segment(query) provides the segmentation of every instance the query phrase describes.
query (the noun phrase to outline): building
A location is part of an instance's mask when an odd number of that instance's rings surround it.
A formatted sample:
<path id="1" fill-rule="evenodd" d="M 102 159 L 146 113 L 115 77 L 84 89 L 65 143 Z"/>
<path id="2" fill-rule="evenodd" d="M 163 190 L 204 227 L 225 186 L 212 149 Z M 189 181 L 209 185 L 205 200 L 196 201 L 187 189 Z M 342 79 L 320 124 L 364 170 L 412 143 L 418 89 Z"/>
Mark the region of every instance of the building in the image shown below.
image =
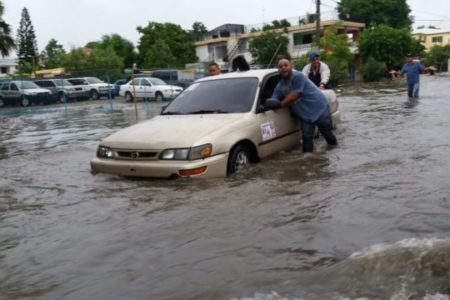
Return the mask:
<path id="1" fill-rule="evenodd" d="M 17 69 L 18 64 L 17 59 L 9 58 L 1 58 L 0 61 L 0 74 L 10 74 L 14 73 Z"/>
<path id="2" fill-rule="evenodd" d="M 251 55 L 248 49 L 250 40 L 254 37 L 260 35 L 262 31 L 250 31 L 244 25 L 234 24 L 225 24 L 210 31 L 203 40 L 195 43 L 196 49 L 196 54 L 200 62 L 208 62 L 215 61 L 223 68 L 227 68 L 229 62 L 235 57 L 239 55 L 244 56 L 249 62 L 253 61 Z M 293 58 L 299 57 L 310 51 L 314 46 L 314 36 L 316 32 L 316 23 L 309 23 L 290 26 L 285 33 L 289 40 L 288 50 Z M 351 44 L 351 50 L 354 54 L 357 50 L 356 44 L 365 25 L 364 23 L 336 20 L 325 20 L 320 23 L 320 29 L 322 33 L 328 27 L 335 26 L 339 33 L 344 33 L 348 34 Z M 278 30 L 283 33 L 283 28 Z"/>
<path id="3" fill-rule="evenodd" d="M 433 46 L 438 45 L 444 46 L 446 45 L 450 45 L 450 30 L 444 30 L 433 28 L 419 27 L 413 34 L 414 37 L 421 42 L 424 46 L 426 51 L 430 51 Z"/>

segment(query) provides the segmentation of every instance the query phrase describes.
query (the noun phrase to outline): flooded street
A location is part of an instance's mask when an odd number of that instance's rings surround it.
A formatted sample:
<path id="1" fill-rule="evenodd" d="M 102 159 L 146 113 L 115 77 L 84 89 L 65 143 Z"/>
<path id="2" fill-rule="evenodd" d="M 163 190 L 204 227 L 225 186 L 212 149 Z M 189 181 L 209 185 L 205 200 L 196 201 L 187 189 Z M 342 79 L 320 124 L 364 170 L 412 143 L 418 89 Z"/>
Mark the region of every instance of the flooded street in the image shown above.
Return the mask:
<path id="1" fill-rule="evenodd" d="M 0 109 L 0 299 L 306 299 L 450 299 L 450 97 L 450 74 L 421 77 L 421 99 L 416 102 L 407 101 L 404 81 L 344 86 L 338 95 L 342 122 L 336 132 L 339 146 L 328 151 L 323 137 L 316 141 L 317 150 L 312 154 L 303 155 L 300 148 L 278 154 L 252 167 L 245 175 L 213 180 L 133 180 L 107 175 L 90 175 L 89 161 L 94 155 L 99 141 L 111 133 L 136 122 L 133 104 L 118 100 L 112 104 L 107 101 L 82 102 L 68 105 Z M 162 103 L 138 104 L 140 121 L 159 113 Z"/>

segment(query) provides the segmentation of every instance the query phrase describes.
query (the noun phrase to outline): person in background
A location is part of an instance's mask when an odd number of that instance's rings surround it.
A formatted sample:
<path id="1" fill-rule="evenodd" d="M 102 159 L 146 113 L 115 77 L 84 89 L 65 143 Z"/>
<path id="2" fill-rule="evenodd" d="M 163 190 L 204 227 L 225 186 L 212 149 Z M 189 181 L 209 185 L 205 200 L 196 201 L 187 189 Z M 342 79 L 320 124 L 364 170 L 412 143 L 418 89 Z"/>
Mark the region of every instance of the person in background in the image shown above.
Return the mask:
<path id="1" fill-rule="evenodd" d="M 424 70 L 423 65 L 419 61 L 415 61 L 412 53 L 408 53 L 406 57 L 407 63 L 403 65 L 402 69 L 399 73 L 403 76 L 405 73 L 407 78 L 408 98 L 419 98 L 420 75 Z"/>
<path id="2" fill-rule="evenodd" d="M 215 62 L 211 62 L 208 66 L 208 74 L 209 76 L 213 76 L 221 74 L 221 71 L 219 65 Z"/>
<path id="3" fill-rule="evenodd" d="M 332 131 L 332 119 L 326 96 L 301 72 L 293 70 L 291 61 L 285 58 L 278 60 L 278 71 L 280 75 L 280 80 L 274 90 L 272 97 L 279 99 L 281 102 L 281 107 L 289 107 L 294 114 L 299 118 L 302 125 L 302 146 L 303 152 L 312 152 L 314 147 L 313 140 L 316 126 L 324 137 L 329 145 L 337 145 L 337 140 Z"/>
<path id="4" fill-rule="evenodd" d="M 302 71 L 304 75 L 306 75 L 315 85 L 321 89 L 331 89 L 330 74 L 330 70 L 327 64 L 326 64 L 320 60 L 320 55 L 318 51 L 314 50 L 309 54 L 310 63 L 305 66 Z"/>

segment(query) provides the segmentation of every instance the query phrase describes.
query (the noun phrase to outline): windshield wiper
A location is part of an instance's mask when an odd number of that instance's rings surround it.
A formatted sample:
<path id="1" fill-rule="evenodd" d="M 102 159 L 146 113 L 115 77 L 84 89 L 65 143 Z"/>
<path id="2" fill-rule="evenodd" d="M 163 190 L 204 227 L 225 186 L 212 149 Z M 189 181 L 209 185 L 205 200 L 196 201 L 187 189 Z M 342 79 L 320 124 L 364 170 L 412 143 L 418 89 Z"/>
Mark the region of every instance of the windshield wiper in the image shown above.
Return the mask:
<path id="1" fill-rule="evenodd" d="M 178 112 L 172 112 L 168 111 L 170 112 L 164 112 L 160 114 L 163 115 L 181 115 L 186 113 Z"/>
<path id="2" fill-rule="evenodd" d="M 203 110 L 193 111 L 185 114 L 211 114 L 220 113 L 218 114 L 225 113 L 229 113 L 228 111 L 224 111 L 219 109 L 215 110 Z"/>

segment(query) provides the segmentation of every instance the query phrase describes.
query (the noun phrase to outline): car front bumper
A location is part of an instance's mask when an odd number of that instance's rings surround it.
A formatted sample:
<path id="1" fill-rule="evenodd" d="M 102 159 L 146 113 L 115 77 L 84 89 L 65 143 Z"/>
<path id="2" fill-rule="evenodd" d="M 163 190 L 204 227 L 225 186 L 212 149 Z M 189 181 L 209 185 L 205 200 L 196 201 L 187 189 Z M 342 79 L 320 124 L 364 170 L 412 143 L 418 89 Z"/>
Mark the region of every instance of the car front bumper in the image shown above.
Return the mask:
<path id="1" fill-rule="evenodd" d="M 179 170 L 192 170 L 206 166 L 206 170 L 200 174 L 188 176 L 186 177 L 212 178 L 217 177 L 225 177 L 226 175 L 228 157 L 228 153 L 213 156 L 202 160 L 190 161 L 153 160 L 122 160 L 95 158 L 90 161 L 91 171 L 94 174 L 100 173 L 113 174 L 128 177 L 140 177 L 165 178 L 182 177 Z"/>

